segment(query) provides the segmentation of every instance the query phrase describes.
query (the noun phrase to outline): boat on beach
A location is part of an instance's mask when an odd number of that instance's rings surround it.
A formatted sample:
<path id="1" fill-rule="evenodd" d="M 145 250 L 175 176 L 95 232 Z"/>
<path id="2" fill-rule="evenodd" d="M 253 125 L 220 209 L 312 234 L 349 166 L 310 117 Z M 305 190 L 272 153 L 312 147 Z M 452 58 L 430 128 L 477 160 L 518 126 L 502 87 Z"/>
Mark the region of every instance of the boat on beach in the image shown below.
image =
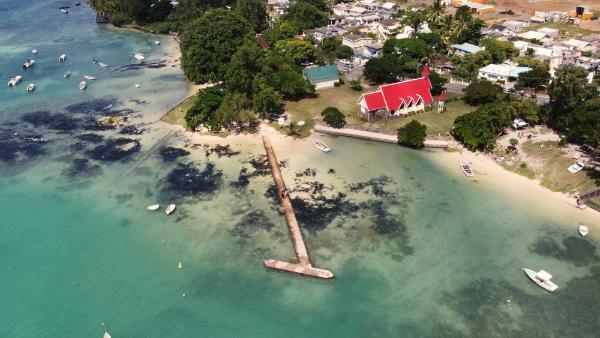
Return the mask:
<path id="1" fill-rule="evenodd" d="M 530 269 L 522 268 L 525 274 L 535 283 L 539 286 L 550 292 L 555 292 L 559 287 L 554 283 L 550 281 L 553 276 L 544 270 L 540 270 L 538 273 Z"/>
<path id="2" fill-rule="evenodd" d="M 17 75 L 15 75 L 11 77 L 8 82 L 8 86 L 12 86 L 13 87 L 15 86 L 21 81 L 22 77 L 23 76 Z"/>
<path id="3" fill-rule="evenodd" d="M 89 75 L 84 75 L 83 77 L 88 80 L 96 80 L 96 77 Z"/>
<path id="4" fill-rule="evenodd" d="M 165 213 L 168 215 L 172 214 L 175 210 L 176 209 L 176 205 L 175 204 L 171 204 L 166 208 Z"/>
<path id="5" fill-rule="evenodd" d="M 71 74 L 71 73 L 72 72 L 68 71 L 64 73 L 64 78 L 69 78 Z"/>
<path id="6" fill-rule="evenodd" d="M 66 54 L 61 54 L 59 57 L 59 62 L 65 62 L 67 57 Z"/>
<path id="7" fill-rule="evenodd" d="M 159 209 L 160 207 L 160 205 L 158 204 L 153 204 L 155 205 L 151 205 L 147 207 L 147 210 L 154 211 Z"/>
<path id="8" fill-rule="evenodd" d="M 589 231 L 588 227 L 584 225 L 580 225 L 578 229 L 578 231 L 580 234 L 580 235 L 584 237 L 588 235 Z"/>
<path id="9" fill-rule="evenodd" d="M 326 153 L 331 151 L 331 148 L 324 143 L 318 139 L 314 139 L 313 141 L 313 145 L 318 149 Z"/>
<path id="10" fill-rule="evenodd" d="M 35 64 L 35 60 L 33 59 L 27 59 L 23 65 L 23 69 L 26 69 L 30 68 Z"/>
<path id="11" fill-rule="evenodd" d="M 81 81 L 79 85 L 79 89 L 81 90 L 85 90 L 87 87 L 87 83 L 85 81 Z"/>
<path id="12" fill-rule="evenodd" d="M 460 163 L 460 167 L 463 173 L 468 177 L 472 177 L 475 175 L 471 168 L 470 167 L 466 162 L 461 160 Z"/>
<path id="13" fill-rule="evenodd" d="M 136 58 L 138 60 L 142 61 L 146 58 L 145 57 L 142 53 L 136 53 L 134 54 L 134 58 Z"/>
<path id="14" fill-rule="evenodd" d="M 35 90 L 35 85 L 32 83 L 31 83 L 27 86 L 26 90 L 29 92 L 31 92 Z"/>

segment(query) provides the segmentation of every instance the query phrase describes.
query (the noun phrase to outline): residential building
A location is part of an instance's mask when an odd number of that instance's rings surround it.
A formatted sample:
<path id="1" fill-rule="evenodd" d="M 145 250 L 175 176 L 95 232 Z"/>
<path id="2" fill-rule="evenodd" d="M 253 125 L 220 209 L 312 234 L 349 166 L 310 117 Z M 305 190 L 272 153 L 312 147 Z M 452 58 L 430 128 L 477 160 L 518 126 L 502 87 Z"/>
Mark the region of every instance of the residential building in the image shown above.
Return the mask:
<path id="1" fill-rule="evenodd" d="M 498 82 L 507 83 L 510 81 L 517 79 L 520 73 L 526 72 L 532 69 L 528 67 L 522 67 L 506 62 L 508 63 L 496 64 L 490 64 L 486 66 L 479 69 L 478 77 L 481 79 L 485 79 L 491 82 Z"/>
<path id="2" fill-rule="evenodd" d="M 316 90 L 321 89 L 334 87 L 336 82 L 339 82 L 339 71 L 336 65 L 326 65 L 328 66 L 306 67 L 303 72 L 306 79 L 310 81 L 315 87 Z"/>
<path id="3" fill-rule="evenodd" d="M 366 93 L 361 96 L 357 102 L 359 109 L 359 115 L 369 120 L 376 117 L 395 117 L 425 110 L 425 105 L 433 103 L 433 98 L 430 92 L 432 87 L 429 79 L 425 77 L 380 86 L 378 90 L 370 93 Z"/>
<path id="4" fill-rule="evenodd" d="M 524 29 L 529 27 L 529 23 L 524 21 L 512 20 L 508 20 L 501 23 L 510 30 L 516 33 L 521 33 Z"/>
<path id="5" fill-rule="evenodd" d="M 382 38 L 386 39 L 393 35 L 397 29 L 398 29 L 402 26 L 401 21 L 400 19 L 386 19 L 388 20 L 383 20 L 379 22 L 375 25 L 376 27 L 377 32 Z"/>
<path id="6" fill-rule="evenodd" d="M 463 56 L 468 54 L 472 54 L 485 50 L 485 48 L 481 47 L 468 43 L 464 43 L 462 44 L 457 44 L 451 45 L 451 47 L 454 51 L 455 56 L 456 55 Z"/>
<path id="7" fill-rule="evenodd" d="M 352 35 L 347 35 L 343 37 L 342 42 L 342 44 L 350 47 L 354 49 L 359 48 L 365 47 L 365 46 L 374 42 L 370 37 L 363 35 L 354 35 L 350 34 Z"/>

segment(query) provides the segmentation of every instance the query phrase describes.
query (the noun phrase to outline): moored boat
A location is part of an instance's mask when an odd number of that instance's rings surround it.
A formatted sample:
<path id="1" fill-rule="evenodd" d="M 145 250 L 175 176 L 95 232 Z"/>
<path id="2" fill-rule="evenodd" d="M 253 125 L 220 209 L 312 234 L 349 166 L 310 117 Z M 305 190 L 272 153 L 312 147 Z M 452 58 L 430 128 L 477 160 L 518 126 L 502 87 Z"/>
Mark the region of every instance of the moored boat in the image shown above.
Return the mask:
<path id="1" fill-rule="evenodd" d="M 158 204 L 153 204 L 155 205 L 151 205 L 147 207 L 147 210 L 154 211 L 159 209 L 160 207 L 160 205 Z"/>
<path id="2" fill-rule="evenodd" d="M 324 143 L 318 139 L 314 139 L 313 141 L 313 145 L 318 149 L 324 152 L 330 152 L 331 150 L 331 148 Z"/>
<path id="3" fill-rule="evenodd" d="M 578 229 L 578 232 L 581 234 L 579 235 L 586 237 L 589 232 L 589 231 L 588 227 L 584 225 L 580 225 Z"/>
<path id="4" fill-rule="evenodd" d="M 550 292 L 555 292 L 559 287 L 554 283 L 550 281 L 553 276 L 544 270 L 540 270 L 538 273 L 530 269 L 522 268 L 522 269 L 529 278 L 539 286 Z"/>
<path id="5" fill-rule="evenodd" d="M 71 73 L 72 72 L 68 71 L 64 73 L 64 78 L 69 78 L 71 74 Z"/>
<path id="6" fill-rule="evenodd" d="M 65 62 L 67 57 L 66 54 L 61 54 L 59 57 L 59 62 Z"/>
<path id="7" fill-rule="evenodd" d="M 38 53 L 37 49 L 32 49 L 31 53 L 32 51 L 32 55 L 33 53 L 34 55 Z"/>
<path id="8" fill-rule="evenodd" d="M 166 208 L 165 213 L 168 215 L 172 214 L 175 210 L 176 209 L 176 205 L 175 204 L 171 204 Z"/>
<path id="9" fill-rule="evenodd" d="M 99 66 L 105 68 L 109 66 L 110 65 L 101 62 L 100 61 Z"/>
<path id="10" fill-rule="evenodd" d="M 15 86 L 21 81 L 22 77 L 23 76 L 18 75 L 14 75 L 9 79 L 8 84 L 8 86 Z"/>
<path id="11" fill-rule="evenodd" d="M 160 45 L 160 41 L 156 40 L 154 42 L 155 45 Z"/>
<path id="12" fill-rule="evenodd" d="M 134 58 L 136 58 L 136 59 L 141 61 L 145 59 L 145 56 L 141 53 L 136 53 L 134 54 Z"/>
<path id="13" fill-rule="evenodd" d="M 83 77 L 88 80 L 96 80 L 96 77 L 89 75 L 84 75 Z"/>
<path id="14" fill-rule="evenodd" d="M 35 85 L 32 83 L 31 83 L 27 86 L 26 90 L 29 92 L 31 92 L 35 90 Z"/>
<path id="15" fill-rule="evenodd" d="M 85 81 L 81 81 L 79 85 L 79 89 L 81 90 L 85 90 L 87 87 L 87 83 Z"/>
<path id="16" fill-rule="evenodd" d="M 461 160 L 460 163 L 460 167 L 464 174 L 468 177 L 472 177 L 475 175 L 471 168 L 470 167 L 466 162 Z"/>
<path id="17" fill-rule="evenodd" d="M 22 67 L 25 69 L 31 68 L 35 63 L 35 60 L 33 59 L 27 59 L 23 65 Z"/>

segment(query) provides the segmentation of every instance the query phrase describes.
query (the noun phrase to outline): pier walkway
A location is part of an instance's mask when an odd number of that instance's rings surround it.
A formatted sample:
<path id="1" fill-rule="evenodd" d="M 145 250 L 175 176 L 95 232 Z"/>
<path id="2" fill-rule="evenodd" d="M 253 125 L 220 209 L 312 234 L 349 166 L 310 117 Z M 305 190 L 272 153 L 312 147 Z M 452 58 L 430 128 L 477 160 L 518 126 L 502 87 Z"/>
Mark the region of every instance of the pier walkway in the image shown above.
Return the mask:
<path id="1" fill-rule="evenodd" d="M 294 273 L 307 276 L 324 279 L 331 279 L 335 277 L 332 272 L 328 270 L 313 267 L 303 240 L 301 232 L 292 207 L 291 201 L 284 182 L 277 159 L 272 146 L 268 138 L 263 136 L 263 142 L 271 169 L 276 189 L 280 202 L 280 210 L 284 215 L 288 226 L 294 249 L 297 262 L 286 262 L 270 259 L 265 261 L 264 264 L 267 268 Z"/>
<path id="2" fill-rule="evenodd" d="M 378 132 L 345 127 L 346 128 L 335 128 L 319 124 L 316 124 L 313 131 L 326 134 L 343 136 L 388 143 L 398 144 L 398 139 L 397 134 Z M 431 138 L 427 138 L 424 142 L 424 146 L 430 148 L 449 148 L 449 141 L 447 140 Z"/>

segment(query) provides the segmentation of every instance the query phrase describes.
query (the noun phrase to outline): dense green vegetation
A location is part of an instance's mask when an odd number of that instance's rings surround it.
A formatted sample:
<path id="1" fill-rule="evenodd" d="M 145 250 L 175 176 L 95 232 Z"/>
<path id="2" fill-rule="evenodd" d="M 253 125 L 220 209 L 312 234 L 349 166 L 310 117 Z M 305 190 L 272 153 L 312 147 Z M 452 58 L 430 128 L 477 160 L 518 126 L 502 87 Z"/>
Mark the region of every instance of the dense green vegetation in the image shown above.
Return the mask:
<path id="1" fill-rule="evenodd" d="M 342 128 L 346 123 L 344 114 L 337 108 L 333 107 L 327 107 L 321 114 L 322 118 L 323 116 L 323 121 L 329 125 L 335 128 Z"/>
<path id="2" fill-rule="evenodd" d="M 464 94 L 463 101 L 471 105 L 478 105 L 490 103 L 498 100 L 503 93 L 502 87 L 498 85 L 487 80 L 474 80 L 463 90 Z"/>
<path id="3" fill-rule="evenodd" d="M 423 124 L 416 120 L 413 120 L 404 126 L 398 129 L 398 142 L 403 145 L 418 149 L 423 147 L 426 136 L 427 127 Z"/>
<path id="4" fill-rule="evenodd" d="M 118 26 L 134 22 L 142 24 L 151 22 L 164 21 L 172 11 L 173 7 L 169 1 L 143 0 L 91 0 L 90 4 L 92 8 L 101 13 L 110 15 L 110 22 Z"/>

